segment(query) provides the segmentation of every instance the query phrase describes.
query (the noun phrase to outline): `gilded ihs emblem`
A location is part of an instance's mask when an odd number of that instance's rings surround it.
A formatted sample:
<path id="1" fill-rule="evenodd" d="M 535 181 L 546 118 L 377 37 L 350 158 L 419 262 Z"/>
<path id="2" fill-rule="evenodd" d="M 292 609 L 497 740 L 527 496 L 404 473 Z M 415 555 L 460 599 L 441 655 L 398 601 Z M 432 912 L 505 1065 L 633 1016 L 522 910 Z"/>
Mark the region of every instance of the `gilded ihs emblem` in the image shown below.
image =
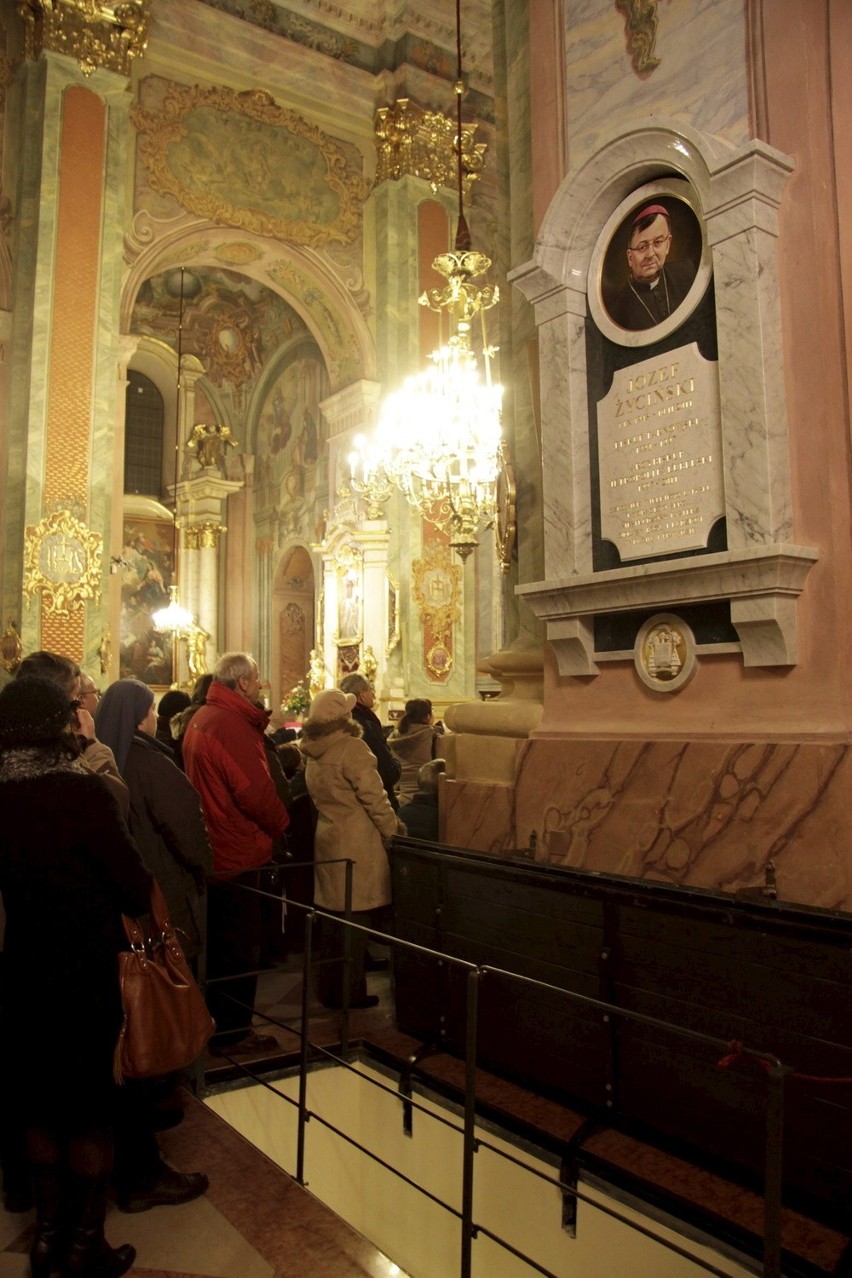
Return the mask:
<path id="1" fill-rule="evenodd" d="M 85 599 L 100 600 L 102 541 L 100 534 L 91 531 L 67 510 L 46 515 L 37 525 L 27 527 L 25 537 L 24 594 L 28 601 L 41 591 L 46 612 L 68 617 L 71 611 L 81 608 Z"/>

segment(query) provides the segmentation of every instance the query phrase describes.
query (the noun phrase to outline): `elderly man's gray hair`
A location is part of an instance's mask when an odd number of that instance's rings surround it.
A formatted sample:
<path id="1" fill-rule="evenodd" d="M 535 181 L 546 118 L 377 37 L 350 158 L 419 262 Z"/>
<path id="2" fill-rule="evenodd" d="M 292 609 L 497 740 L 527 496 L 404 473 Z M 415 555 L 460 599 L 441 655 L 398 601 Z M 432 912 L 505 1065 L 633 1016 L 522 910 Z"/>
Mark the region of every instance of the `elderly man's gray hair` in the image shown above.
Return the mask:
<path id="1" fill-rule="evenodd" d="M 249 678 L 253 675 L 256 668 L 256 663 L 250 654 L 237 652 L 223 654 L 216 665 L 213 674 L 214 681 L 233 689 L 237 687 L 238 681 L 242 678 Z"/>
<path id="2" fill-rule="evenodd" d="M 366 677 L 358 673 L 351 673 L 343 678 L 340 683 L 340 690 L 358 697 L 363 692 L 372 689 L 373 685 Z"/>

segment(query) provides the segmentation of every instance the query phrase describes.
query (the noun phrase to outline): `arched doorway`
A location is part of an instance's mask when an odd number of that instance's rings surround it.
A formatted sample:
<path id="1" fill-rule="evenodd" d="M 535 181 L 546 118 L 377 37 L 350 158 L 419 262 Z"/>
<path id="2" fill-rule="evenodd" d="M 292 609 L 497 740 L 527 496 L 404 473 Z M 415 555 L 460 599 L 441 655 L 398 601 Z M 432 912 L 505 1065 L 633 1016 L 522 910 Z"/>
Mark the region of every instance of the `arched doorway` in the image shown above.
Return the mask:
<path id="1" fill-rule="evenodd" d="M 300 681 L 308 679 L 311 649 L 315 646 L 315 583 L 313 566 L 309 552 L 302 546 L 296 546 L 282 558 L 276 576 L 273 595 L 273 614 L 277 620 L 277 632 L 273 639 L 273 651 L 277 646 L 277 656 L 272 663 L 275 673 L 273 681 L 273 707 L 276 711 L 285 695 Z"/>

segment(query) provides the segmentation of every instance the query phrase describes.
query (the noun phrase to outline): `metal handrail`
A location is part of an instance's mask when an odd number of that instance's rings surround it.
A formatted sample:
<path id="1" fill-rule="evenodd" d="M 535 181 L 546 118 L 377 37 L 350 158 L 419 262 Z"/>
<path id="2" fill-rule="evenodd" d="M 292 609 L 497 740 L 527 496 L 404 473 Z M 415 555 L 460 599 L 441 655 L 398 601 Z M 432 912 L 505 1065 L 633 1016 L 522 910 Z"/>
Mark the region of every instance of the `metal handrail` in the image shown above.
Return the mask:
<path id="1" fill-rule="evenodd" d="M 298 1107 L 296 1181 L 304 1185 L 305 1127 L 313 1119 L 461 1219 L 460 1278 L 470 1278 L 472 1267 L 472 1243 L 480 1232 L 548 1278 L 559 1278 L 473 1219 L 474 1154 L 482 1142 L 475 1136 L 479 984 L 489 974 L 552 992 L 572 1002 L 613 1016 L 661 1029 L 727 1053 L 729 1041 L 643 1013 L 637 1012 L 524 975 L 490 965 L 480 965 L 439 950 L 351 921 L 352 859 L 338 858 L 346 867 L 344 916 L 288 899 L 288 907 L 304 911 L 306 924 L 302 968 L 302 1000 L 299 1031 L 260 1012 L 265 1021 L 300 1037 L 299 1102 L 270 1087 L 258 1072 L 233 1057 L 228 1058 L 242 1073 L 275 1092 L 280 1099 Z M 349 979 L 344 977 L 341 1016 L 341 1056 L 309 1041 L 309 976 L 313 963 L 313 930 L 318 919 L 344 928 L 344 971 L 351 971 L 351 937 L 354 930 L 386 946 L 434 959 L 467 973 L 464 1100 L 462 1126 L 440 1119 L 463 1136 L 461 1213 L 442 1201 L 306 1106 L 310 1048 L 349 1069 Z M 763 1278 L 781 1278 L 781 1199 L 783 1182 L 782 1149 L 785 1080 L 794 1070 L 771 1053 L 738 1045 L 740 1055 L 767 1064 L 766 1145 L 764 1187 Z M 533 1173 L 574 1197 L 646 1236 L 718 1278 L 727 1278 L 726 1272 L 559 1179 L 529 1168 Z M 278 895 L 244 883 L 234 883 L 236 887 L 277 901 Z M 284 872 L 313 866 L 313 862 L 287 861 L 274 867 Z M 408 1097 L 404 1102 L 434 1118 L 435 1114 Z M 376 1079 L 359 1074 L 370 1085 L 391 1091 Z M 494 1153 L 516 1163 L 508 1154 L 489 1144 Z M 235 974 L 218 980 L 235 980 Z"/>

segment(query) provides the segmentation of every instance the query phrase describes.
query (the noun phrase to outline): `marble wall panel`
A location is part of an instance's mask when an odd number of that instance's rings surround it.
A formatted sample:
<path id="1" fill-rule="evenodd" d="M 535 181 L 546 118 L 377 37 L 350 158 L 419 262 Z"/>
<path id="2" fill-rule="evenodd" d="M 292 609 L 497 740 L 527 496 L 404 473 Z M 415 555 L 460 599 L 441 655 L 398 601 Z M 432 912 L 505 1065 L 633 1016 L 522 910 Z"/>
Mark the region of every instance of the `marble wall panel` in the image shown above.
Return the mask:
<path id="1" fill-rule="evenodd" d="M 656 68 L 639 76 L 632 67 L 625 39 L 625 19 L 610 0 L 568 0 L 564 7 L 566 61 L 565 65 L 567 141 L 572 168 L 593 153 L 611 133 L 614 119 L 621 127 L 650 116 L 663 116 L 695 126 L 738 145 L 749 138 L 749 95 L 746 62 L 745 6 L 726 0 L 681 0 L 676 4 L 657 4 Z"/>
<path id="2" fill-rule="evenodd" d="M 852 875 L 848 860 L 848 795 L 852 774 L 852 751 L 848 744 L 700 741 L 536 740 L 522 747 L 517 779 L 514 824 L 498 829 L 498 820 L 509 815 L 506 797 L 499 787 L 488 800 L 485 786 L 462 786 L 468 817 L 462 826 L 456 798 L 448 824 L 448 841 L 490 851 L 528 845 L 532 829 L 538 833 L 538 859 L 553 864 L 731 892 L 762 884 L 767 861 L 774 860 L 780 899 L 831 908 L 852 910 Z"/>

